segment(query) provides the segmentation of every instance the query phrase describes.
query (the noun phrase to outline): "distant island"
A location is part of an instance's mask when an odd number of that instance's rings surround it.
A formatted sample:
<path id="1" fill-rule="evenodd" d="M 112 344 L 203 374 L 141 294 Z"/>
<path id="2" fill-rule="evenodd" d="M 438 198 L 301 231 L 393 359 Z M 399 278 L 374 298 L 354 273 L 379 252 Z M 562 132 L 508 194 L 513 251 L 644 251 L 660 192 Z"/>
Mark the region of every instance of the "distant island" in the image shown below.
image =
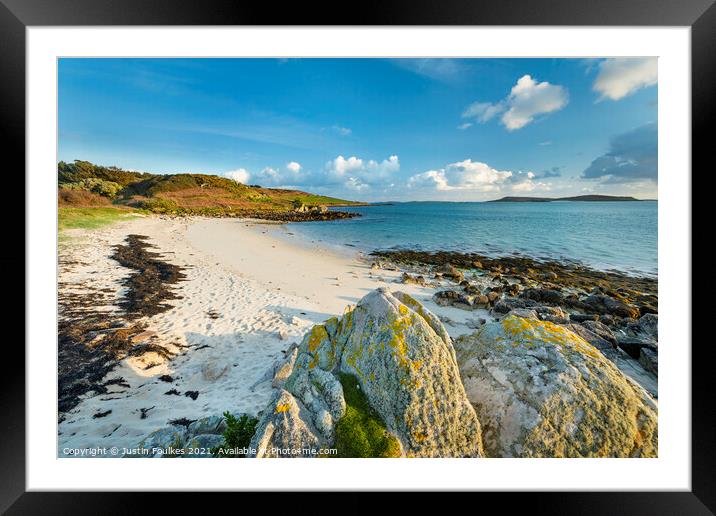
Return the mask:
<path id="1" fill-rule="evenodd" d="M 489 202 L 542 202 L 565 201 L 595 201 L 599 202 L 622 201 L 640 201 L 640 200 L 630 196 L 591 195 L 580 195 L 582 196 L 563 197 L 557 198 L 535 197 L 509 196 L 494 200 L 488 201 Z"/>

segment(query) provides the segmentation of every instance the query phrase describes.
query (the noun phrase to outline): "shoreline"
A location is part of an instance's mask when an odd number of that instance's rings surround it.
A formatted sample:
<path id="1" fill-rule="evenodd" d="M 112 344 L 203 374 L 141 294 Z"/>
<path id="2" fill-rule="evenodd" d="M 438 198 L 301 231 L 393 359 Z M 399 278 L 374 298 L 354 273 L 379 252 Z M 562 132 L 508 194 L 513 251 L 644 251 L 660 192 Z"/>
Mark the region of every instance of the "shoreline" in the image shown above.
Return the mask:
<path id="1" fill-rule="evenodd" d="M 110 310 L 117 307 L 126 291 L 121 284 L 131 272 L 110 258 L 114 246 L 122 244 L 129 234 L 143 235 L 165 261 L 182 268 L 187 277 L 174 288 L 181 299 L 169 301 L 170 310 L 137 320 L 146 326 L 143 337 L 176 353 L 171 359 L 152 352 L 122 359 L 106 377 L 107 393 L 82 396 L 80 403 L 66 414 L 59 427 L 59 456 L 64 448 L 83 448 L 109 445 L 132 446 L 149 433 L 176 420 L 193 420 L 230 411 L 256 415 L 266 404 L 273 393 L 270 382 L 259 382 L 294 341 L 298 343 L 309 328 L 333 316 L 340 316 L 346 308 L 380 286 L 402 291 L 417 299 L 440 318 L 452 339 L 475 331 L 482 320 L 489 321 L 500 317 L 491 306 L 475 306 L 467 310 L 435 301 L 436 292 L 461 289 L 459 282 L 447 276 L 428 277 L 423 267 L 399 267 L 346 246 L 343 252 L 323 242 L 306 240 L 285 223 L 250 219 L 198 217 L 178 218 L 147 215 L 100 229 L 67 231 L 72 242 L 62 245 L 60 255 L 69 262 L 82 256 L 80 263 L 60 272 L 61 289 L 73 292 L 100 286 L 105 289 Z M 631 370 L 632 377 L 641 375 L 638 361 L 622 357 L 621 369 Z M 406 281 L 404 274 L 418 275 L 422 270 L 426 277 L 424 282 Z M 476 275 L 469 280 L 483 286 L 483 275 Z"/>

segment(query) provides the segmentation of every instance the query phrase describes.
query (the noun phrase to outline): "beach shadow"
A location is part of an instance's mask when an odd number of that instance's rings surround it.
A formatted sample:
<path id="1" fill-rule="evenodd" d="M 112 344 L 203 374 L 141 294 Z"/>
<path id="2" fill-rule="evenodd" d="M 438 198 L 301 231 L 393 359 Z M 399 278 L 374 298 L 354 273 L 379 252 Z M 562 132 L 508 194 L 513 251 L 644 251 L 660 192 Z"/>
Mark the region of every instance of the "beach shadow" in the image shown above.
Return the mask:
<path id="1" fill-rule="evenodd" d="M 269 310 L 283 314 L 288 323 L 293 316 L 294 317 L 311 321 L 315 323 L 320 323 L 334 316 L 334 314 L 294 308 L 276 305 L 267 305 L 265 308 Z"/>

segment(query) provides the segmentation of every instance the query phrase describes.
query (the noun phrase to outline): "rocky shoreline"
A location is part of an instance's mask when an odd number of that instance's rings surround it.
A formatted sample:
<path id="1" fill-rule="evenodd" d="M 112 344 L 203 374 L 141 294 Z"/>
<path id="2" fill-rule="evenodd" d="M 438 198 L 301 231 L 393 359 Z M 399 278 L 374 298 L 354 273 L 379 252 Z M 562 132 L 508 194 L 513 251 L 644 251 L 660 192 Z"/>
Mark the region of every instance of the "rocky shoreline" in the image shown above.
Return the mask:
<path id="1" fill-rule="evenodd" d="M 229 218 L 263 220 L 268 221 L 285 223 L 292 222 L 309 222 L 322 221 L 341 220 L 354 218 L 362 216 L 360 213 L 331 210 L 309 210 L 305 211 L 291 210 L 239 210 L 213 209 L 208 209 L 175 211 L 170 213 L 158 212 L 161 215 L 176 217 L 189 217 L 196 216 L 218 218 Z"/>
<path id="2" fill-rule="evenodd" d="M 408 294 L 381 288 L 366 295 L 355 307 L 350 307 L 341 318 L 334 317 L 312 328 L 298 345 L 292 344 L 267 375 L 275 393 L 252 427 L 236 456 L 257 458 L 350 456 L 357 457 L 657 457 L 657 403 L 649 394 L 581 336 L 566 327 L 515 310 L 500 320 L 484 324 L 477 332 L 452 340 L 438 318 Z M 172 426 L 160 429 L 145 437 L 127 456 L 156 457 L 210 457 L 228 443 L 231 433 L 220 415 L 191 424 L 205 432 Z M 368 434 L 362 426 L 352 427 L 343 423 L 356 412 L 354 396 L 348 396 L 346 377 L 350 377 L 372 415 L 376 432 Z M 394 444 L 386 448 L 374 446 L 387 439 Z M 197 443 L 206 446 L 202 455 L 196 455 Z"/>
<path id="3" fill-rule="evenodd" d="M 616 359 L 622 352 L 638 361 L 647 372 L 658 375 L 658 282 L 654 278 L 630 276 L 619 272 L 595 270 L 578 264 L 542 261 L 520 256 L 497 258 L 471 253 L 441 252 L 428 252 L 408 250 L 390 250 L 371 253 L 378 259 L 371 264 L 375 269 L 400 267 L 404 271 L 402 282 L 423 284 L 435 279 L 449 279 L 455 287 L 437 291 L 433 297 L 436 304 L 469 310 L 486 309 L 498 317 L 513 313 L 526 317 L 564 325 L 584 338 L 611 359 Z"/>
<path id="4" fill-rule="evenodd" d="M 150 219 L 126 223 L 132 230 L 108 231 L 92 254 L 102 267 L 60 261 L 66 283 L 61 284 L 60 370 L 61 442 L 77 446 L 116 443 L 127 457 L 652 457 L 657 456 L 658 305 L 656 280 L 521 257 L 494 258 L 472 254 L 383 251 L 357 259 L 305 250 L 266 234 L 266 228 L 199 220 L 190 235 L 203 236 L 213 229 L 209 242 L 226 242 L 239 232 L 240 276 L 232 273 L 218 247 L 205 248 L 202 240 L 184 240 L 188 224 L 181 220 Z M 307 276 L 298 282 L 302 299 L 288 294 L 296 275 L 279 276 L 291 264 Z M 320 308 L 311 297 L 335 297 L 335 306 Z M 164 252 L 155 253 L 142 233 Z M 82 259 L 79 245 L 72 259 Z"/>

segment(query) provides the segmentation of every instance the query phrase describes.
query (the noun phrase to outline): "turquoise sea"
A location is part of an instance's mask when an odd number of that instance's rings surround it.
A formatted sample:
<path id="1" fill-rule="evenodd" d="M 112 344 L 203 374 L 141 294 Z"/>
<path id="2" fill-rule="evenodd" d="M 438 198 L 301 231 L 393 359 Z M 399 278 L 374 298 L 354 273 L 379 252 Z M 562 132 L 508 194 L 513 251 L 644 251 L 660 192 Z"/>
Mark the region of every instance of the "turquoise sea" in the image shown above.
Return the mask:
<path id="1" fill-rule="evenodd" d="M 496 256 L 518 254 L 534 257 L 575 261 L 602 270 L 614 269 L 633 274 L 655 276 L 657 272 L 657 229 L 658 201 L 612 202 L 573 202 L 559 201 L 546 203 L 520 202 L 493 203 L 481 202 L 458 203 L 446 202 L 422 202 L 396 203 L 337 209 L 361 213 L 362 217 L 345 220 L 291 224 L 292 231 L 328 245 L 350 246 L 365 251 L 380 249 L 403 248 L 473 252 Z"/>

